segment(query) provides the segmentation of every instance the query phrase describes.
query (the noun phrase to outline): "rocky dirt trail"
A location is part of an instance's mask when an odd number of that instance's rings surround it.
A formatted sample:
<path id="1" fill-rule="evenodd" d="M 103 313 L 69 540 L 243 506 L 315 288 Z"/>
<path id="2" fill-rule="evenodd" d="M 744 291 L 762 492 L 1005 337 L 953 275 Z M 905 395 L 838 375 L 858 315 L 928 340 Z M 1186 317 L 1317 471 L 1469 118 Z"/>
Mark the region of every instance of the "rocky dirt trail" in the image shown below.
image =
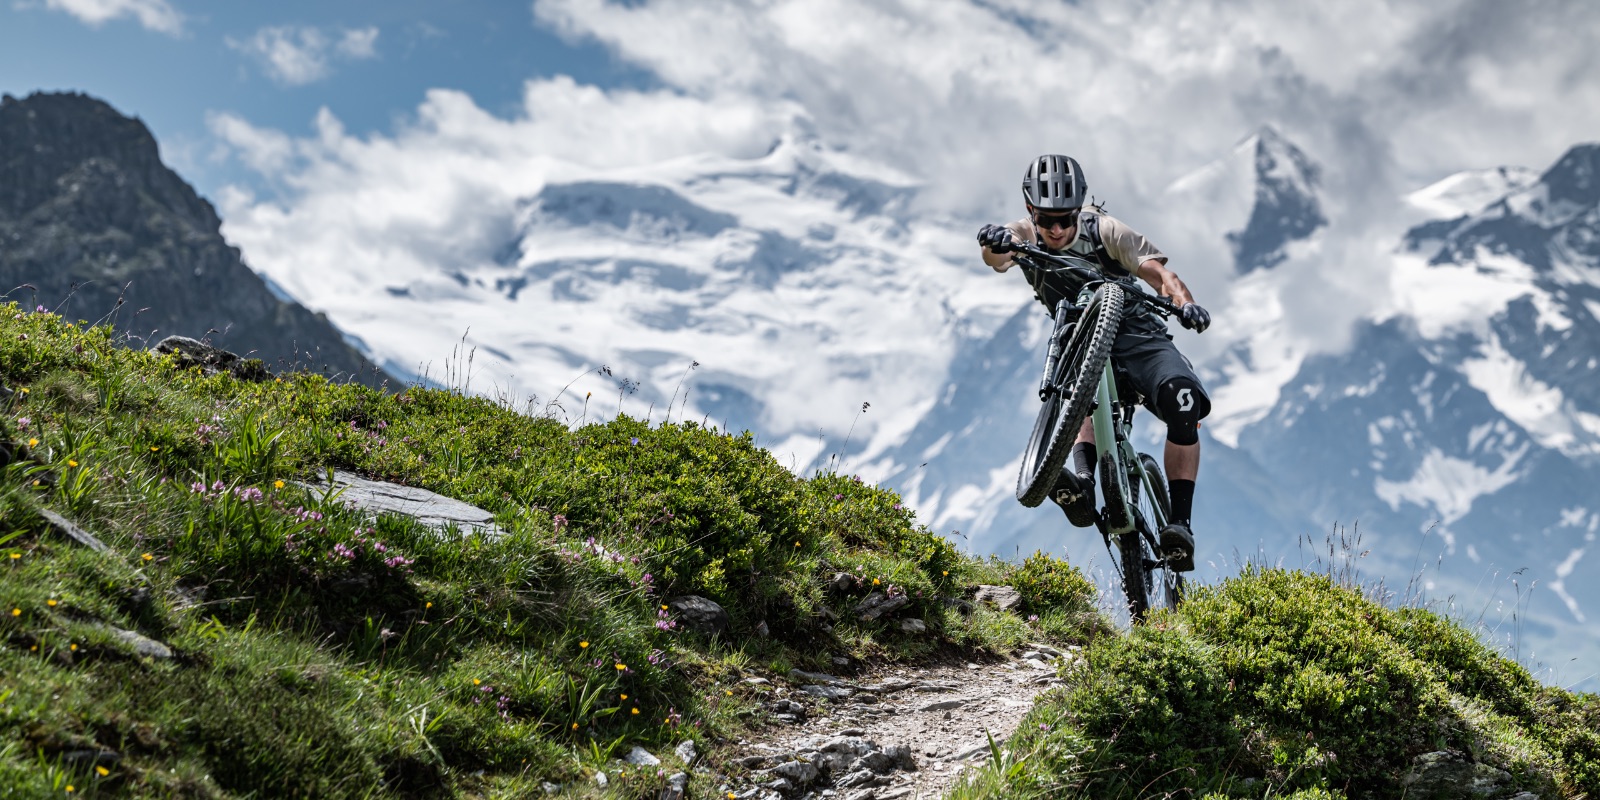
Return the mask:
<path id="1" fill-rule="evenodd" d="M 844 800 L 917 800 L 941 797 L 967 768 L 990 759 L 989 735 L 999 744 L 1008 739 L 1040 693 L 1061 683 L 1056 670 L 1064 661 L 1079 658 L 1075 650 L 1030 643 L 1016 658 L 915 667 L 888 666 L 846 678 L 796 670 L 784 678 L 750 678 L 745 682 L 769 691 L 767 706 L 778 724 L 767 729 L 768 737 L 738 742 L 732 762 L 749 771 L 741 777 L 727 780 L 719 796 L 750 800 L 807 800 L 825 798 Z"/>

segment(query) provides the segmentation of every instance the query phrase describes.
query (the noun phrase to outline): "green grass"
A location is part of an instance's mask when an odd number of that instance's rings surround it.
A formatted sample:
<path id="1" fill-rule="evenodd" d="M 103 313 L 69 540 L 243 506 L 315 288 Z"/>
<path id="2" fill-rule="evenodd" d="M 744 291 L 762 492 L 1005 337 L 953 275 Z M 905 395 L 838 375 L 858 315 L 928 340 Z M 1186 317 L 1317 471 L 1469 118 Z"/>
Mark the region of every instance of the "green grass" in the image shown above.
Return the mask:
<path id="1" fill-rule="evenodd" d="M 953 795 L 958 798 L 1153 797 L 1402 797 L 1402 778 L 1415 756 L 1448 748 L 1510 773 L 1516 786 L 1544 797 L 1600 797 L 1600 698 L 1539 685 L 1522 667 L 1490 650 L 1460 625 L 1423 609 L 1388 609 L 1326 576 L 1276 569 L 1251 569 L 1216 586 L 1196 588 L 1177 613 L 1159 615 L 1123 636 L 1101 637 L 1088 647 L 1084 664 L 1069 675 L 1071 685 L 1044 697 L 1020 728 L 1003 763 L 989 767 Z"/>
<path id="2" fill-rule="evenodd" d="M 669 746 L 690 738 L 711 754 L 764 719 L 757 698 L 741 681 L 749 669 L 828 668 L 835 654 L 871 661 L 907 661 L 950 649 L 1003 651 L 1029 640 L 1087 643 L 1110 631 L 1081 573 L 1042 556 L 1020 565 L 964 558 L 941 536 L 918 524 L 896 495 L 839 473 L 795 477 L 750 438 L 688 424 L 653 425 L 625 417 L 575 429 L 480 398 L 414 387 L 390 394 L 298 374 L 256 384 L 176 370 L 169 361 L 118 346 L 112 332 L 0 307 L 0 382 L 16 392 L 0 404 L 0 624 L 0 796 L 118 795 L 176 797 L 517 797 L 540 793 L 548 780 L 583 795 L 595 768 L 607 768 L 615 796 L 652 797 L 665 780 L 654 771 L 616 773 L 610 759 L 638 743 L 671 760 Z M 371 519 L 311 485 L 331 467 L 432 489 L 491 510 L 503 536 L 441 534 L 397 515 Z M 667 598 L 692 592 L 720 601 L 733 619 L 728 638 L 708 640 L 679 628 L 660 608 Z M 910 636 L 893 625 L 852 622 L 848 610 L 871 590 L 904 592 L 932 632 Z M 967 616 L 945 604 L 975 583 L 1016 582 L 1038 621 L 980 609 Z M 64 514 L 108 543 L 110 554 L 90 552 L 48 531 L 41 508 Z M 173 647 L 172 660 L 139 658 L 116 630 L 136 631 Z M 835 571 L 857 576 L 845 597 L 824 590 Z M 698 774 L 692 791 L 711 791 Z M 771 638 L 751 635 L 765 621 Z"/>

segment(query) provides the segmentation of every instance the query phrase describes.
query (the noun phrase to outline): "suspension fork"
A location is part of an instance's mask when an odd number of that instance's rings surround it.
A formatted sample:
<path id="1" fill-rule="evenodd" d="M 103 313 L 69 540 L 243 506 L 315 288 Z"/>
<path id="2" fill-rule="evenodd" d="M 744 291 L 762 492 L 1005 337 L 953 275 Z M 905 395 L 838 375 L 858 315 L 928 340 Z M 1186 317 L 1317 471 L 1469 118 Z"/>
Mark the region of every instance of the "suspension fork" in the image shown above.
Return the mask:
<path id="1" fill-rule="evenodd" d="M 1068 302 L 1064 297 L 1057 305 L 1053 313 L 1054 324 L 1051 334 L 1044 368 L 1038 392 L 1041 402 L 1047 402 L 1052 394 L 1059 390 L 1053 381 L 1059 361 L 1062 356 L 1065 325 L 1063 313 Z"/>

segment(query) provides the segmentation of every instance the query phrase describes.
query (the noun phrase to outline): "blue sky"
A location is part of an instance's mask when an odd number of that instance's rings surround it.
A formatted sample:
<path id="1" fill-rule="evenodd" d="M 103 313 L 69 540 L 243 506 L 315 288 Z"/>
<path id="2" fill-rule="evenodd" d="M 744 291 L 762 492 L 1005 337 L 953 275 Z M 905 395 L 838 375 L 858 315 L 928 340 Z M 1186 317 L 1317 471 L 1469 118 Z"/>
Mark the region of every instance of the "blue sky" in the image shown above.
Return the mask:
<path id="1" fill-rule="evenodd" d="M 350 134 L 362 135 L 389 130 L 420 103 L 427 88 L 448 87 L 464 91 L 489 112 L 509 116 L 520 106 L 523 83 L 530 78 L 567 74 L 586 84 L 645 88 L 655 84 L 650 74 L 621 62 L 598 43 L 564 39 L 536 20 L 530 3 L 503 0 L 291 2 L 258 3 L 143 0 L 0 0 L 0 90 L 21 97 L 35 91 L 82 91 L 107 101 L 124 113 L 141 117 L 161 142 L 166 159 L 207 196 L 229 182 L 253 183 L 251 174 L 224 160 L 207 157 L 213 138 L 206 125 L 209 113 L 227 112 L 293 135 L 306 134 L 319 107 L 334 109 Z M 278 30 L 288 43 L 305 52 L 308 28 L 321 37 L 324 69 L 319 75 L 274 76 L 272 65 L 253 46 L 261 32 Z M 338 49 L 347 32 L 356 31 L 358 41 L 375 29 L 369 52 L 352 55 Z"/>

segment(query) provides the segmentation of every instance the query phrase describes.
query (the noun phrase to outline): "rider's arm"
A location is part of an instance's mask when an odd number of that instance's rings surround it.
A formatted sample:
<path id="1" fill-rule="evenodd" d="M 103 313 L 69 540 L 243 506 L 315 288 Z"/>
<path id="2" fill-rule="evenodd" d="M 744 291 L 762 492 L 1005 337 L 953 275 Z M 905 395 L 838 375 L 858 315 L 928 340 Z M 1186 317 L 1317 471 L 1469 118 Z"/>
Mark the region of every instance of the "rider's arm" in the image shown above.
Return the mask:
<path id="1" fill-rule="evenodd" d="M 1009 253 L 997 254 L 984 247 L 981 251 L 982 260 L 997 272 L 1005 273 L 1013 264 L 1013 255 Z M 1024 242 L 1033 242 L 1035 238 L 1030 220 L 1020 220 L 1007 224 L 1005 227 L 1011 230 L 1018 240 Z"/>
<path id="2" fill-rule="evenodd" d="M 1172 270 L 1165 268 L 1165 257 L 1158 259 L 1154 258 L 1146 260 L 1139 266 L 1137 275 L 1154 289 L 1158 294 L 1170 298 L 1176 306 L 1181 307 L 1186 304 L 1194 302 L 1184 282 Z"/>

